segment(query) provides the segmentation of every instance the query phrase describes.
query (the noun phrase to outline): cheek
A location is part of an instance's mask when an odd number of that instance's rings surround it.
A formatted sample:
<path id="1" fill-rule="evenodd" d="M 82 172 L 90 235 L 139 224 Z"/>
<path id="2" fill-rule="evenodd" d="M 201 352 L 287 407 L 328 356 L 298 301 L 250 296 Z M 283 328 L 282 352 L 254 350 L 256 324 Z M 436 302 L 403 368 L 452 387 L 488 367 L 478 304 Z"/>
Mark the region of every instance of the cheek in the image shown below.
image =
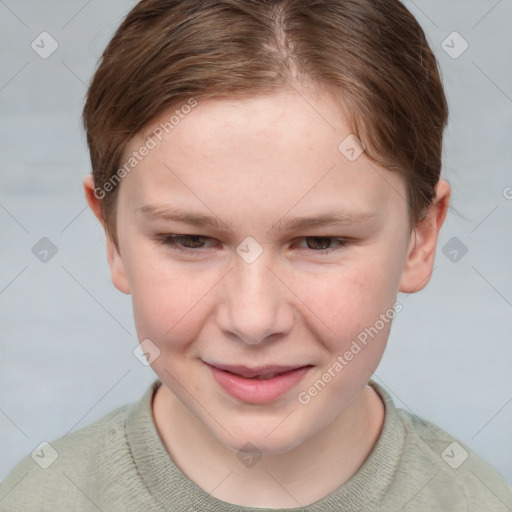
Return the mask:
<path id="1" fill-rule="evenodd" d="M 393 320 L 400 308 L 394 308 L 396 298 L 397 274 L 392 272 L 382 272 L 379 265 L 352 267 L 351 275 L 342 275 L 325 281 L 324 286 L 315 293 L 310 293 L 309 298 L 314 303 L 323 323 L 327 325 L 332 332 L 320 339 L 326 349 L 321 364 L 301 388 L 297 400 L 308 417 L 316 417 L 321 424 L 327 424 L 361 389 L 372 375 L 380 362 L 385 349 Z"/>
<path id="2" fill-rule="evenodd" d="M 180 340 L 184 342 L 193 338 L 202 323 L 197 319 L 204 311 L 205 300 L 214 280 L 200 274 L 182 266 L 170 262 L 159 256 L 155 250 L 150 248 L 144 250 L 140 248 L 130 253 L 129 264 L 129 275 L 135 322 L 139 339 L 153 339 L 159 346 L 164 338 L 167 345 L 173 345 Z M 162 345 L 161 349 L 166 350 Z"/>
<path id="3" fill-rule="evenodd" d="M 372 326 L 380 319 L 382 314 L 392 315 L 391 309 L 396 300 L 399 278 L 399 273 L 395 270 L 396 262 L 393 264 L 392 258 L 380 252 L 381 256 L 378 261 L 372 261 L 361 258 L 357 264 L 344 266 L 325 275 L 320 278 L 313 278 L 303 282 L 300 288 L 300 295 L 305 298 L 306 303 L 318 318 L 318 322 L 324 326 L 323 333 L 327 333 L 326 341 L 333 340 L 334 348 L 340 349 L 366 329 Z M 379 323 L 380 331 L 387 331 Z"/>

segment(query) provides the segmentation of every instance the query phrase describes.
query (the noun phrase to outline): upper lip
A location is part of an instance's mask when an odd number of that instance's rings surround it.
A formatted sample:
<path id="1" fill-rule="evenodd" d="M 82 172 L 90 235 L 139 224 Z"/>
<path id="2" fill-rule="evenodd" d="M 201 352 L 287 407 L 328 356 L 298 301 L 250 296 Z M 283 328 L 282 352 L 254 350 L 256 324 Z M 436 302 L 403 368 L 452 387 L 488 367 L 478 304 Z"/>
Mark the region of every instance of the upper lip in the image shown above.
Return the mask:
<path id="1" fill-rule="evenodd" d="M 229 365 L 214 363 L 205 363 L 207 364 L 221 370 L 227 371 L 241 376 L 245 378 L 251 378 L 257 376 L 265 376 L 265 375 L 281 373 L 293 370 L 307 366 L 312 366 L 310 365 L 295 365 L 291 366 L 273 365 L 254 367 L 249 368 L 249 367 L 238 365 Z"/>

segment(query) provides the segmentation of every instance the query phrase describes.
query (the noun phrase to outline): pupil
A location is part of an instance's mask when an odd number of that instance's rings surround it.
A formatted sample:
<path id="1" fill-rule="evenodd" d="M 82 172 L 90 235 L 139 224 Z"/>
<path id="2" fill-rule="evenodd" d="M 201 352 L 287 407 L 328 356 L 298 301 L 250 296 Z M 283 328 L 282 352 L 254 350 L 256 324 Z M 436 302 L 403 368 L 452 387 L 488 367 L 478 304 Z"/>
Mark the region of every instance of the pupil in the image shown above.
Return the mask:
<path id="1" fill-rule="evenodd" d="M 311 240 L 313 240 L 313 245 L 318 244 L 322 246 L 323 247 L 312 247 L 312 249 L 327 249 L 329 246 L 330 238 L 324 237 L 315 237 L 311 239 L 308 239 L 308 246 Z M 324 244 L 321 243 L 323 240 Z"/>
<path id="2" fill-rule="evenodd" d="M 201 239 L 202 237 L 198 235 L 189 235 L 183 238 L 186 240 L 191 240 L 192 238 L 192 244 L 188 244 L 188 245 L 192 245 L 193 247 L 197 247 L 201 245 Z M 195 242 L 198 242 L 198 245 L 195 245 Z"/>

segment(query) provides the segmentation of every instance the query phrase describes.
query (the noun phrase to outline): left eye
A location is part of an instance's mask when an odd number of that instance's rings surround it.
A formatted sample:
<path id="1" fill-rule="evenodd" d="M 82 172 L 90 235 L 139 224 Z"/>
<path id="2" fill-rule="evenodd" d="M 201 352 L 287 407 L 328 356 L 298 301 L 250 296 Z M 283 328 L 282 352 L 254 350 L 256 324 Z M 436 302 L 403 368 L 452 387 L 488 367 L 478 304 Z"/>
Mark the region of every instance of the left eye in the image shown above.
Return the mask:
<path id="1" fill-rule="evenodd" d="M 185 252 L 198 252 L 206 250 L 206 248 L 200 247 L 202 240 L 210 240 L 210 238 L 200 235 L 166 235 L 157 239 L 158 242 L 170 247 L 174 250 Z M 187 240 L 192 242 L 188 244 L 183 245 L 182 242 Z M 192 244 L 192 247 L 187 246 Z"/>
<path id="2" fill-rule="evenodd" d="M 164 235 L 156 239 L 157 242 L 169 247 L 173 250 L 190 253 L 199 253 L 205 251 L 212 247 L 203 247 L 204 241 L 213 240 L 212 238 L 200 235 Z M 312 252 L 324 255 L 343 248 L 348 244 L 347 240 L 341 238 L 329 237 L 310 236 L 301 238 L 307 243 L 307 249 Z M 333 241 L 337 244 L 334 248 L 330 247 Z"/>
<path id="3" fill-rule="evenodd" d="M 309 249 L 317 252 L 328 253 L 332 251 L 343 247 L 347 244 L 346 240 L 340 238 L 328 237 L 303 237 Z M 329 247 L 333 241 L 339 245 L 333 248 Z M 322 247 L 314 247 L 317 245 Z M 310 247 L 311 244 L 313 247 Z"/>

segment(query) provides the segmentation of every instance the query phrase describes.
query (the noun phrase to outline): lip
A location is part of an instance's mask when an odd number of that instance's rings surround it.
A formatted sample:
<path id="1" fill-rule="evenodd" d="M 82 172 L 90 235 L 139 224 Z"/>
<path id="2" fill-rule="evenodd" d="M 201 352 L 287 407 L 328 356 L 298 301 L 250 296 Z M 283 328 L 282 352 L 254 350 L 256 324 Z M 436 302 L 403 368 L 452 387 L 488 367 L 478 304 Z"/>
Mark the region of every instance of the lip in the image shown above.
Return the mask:
<path id="1" fill-rule="evenodd" d="M 274 401 L 291 390 L 305 375 L 312 365 L 292 366 L 273 365 L 250 368 L 243 366 L 204 363 L 210 370 L 214 379 L 229 395 L 242 402 L 254 404 L 264 404 Z M 254 378 L 260 376 L 264 378 Z"/>

